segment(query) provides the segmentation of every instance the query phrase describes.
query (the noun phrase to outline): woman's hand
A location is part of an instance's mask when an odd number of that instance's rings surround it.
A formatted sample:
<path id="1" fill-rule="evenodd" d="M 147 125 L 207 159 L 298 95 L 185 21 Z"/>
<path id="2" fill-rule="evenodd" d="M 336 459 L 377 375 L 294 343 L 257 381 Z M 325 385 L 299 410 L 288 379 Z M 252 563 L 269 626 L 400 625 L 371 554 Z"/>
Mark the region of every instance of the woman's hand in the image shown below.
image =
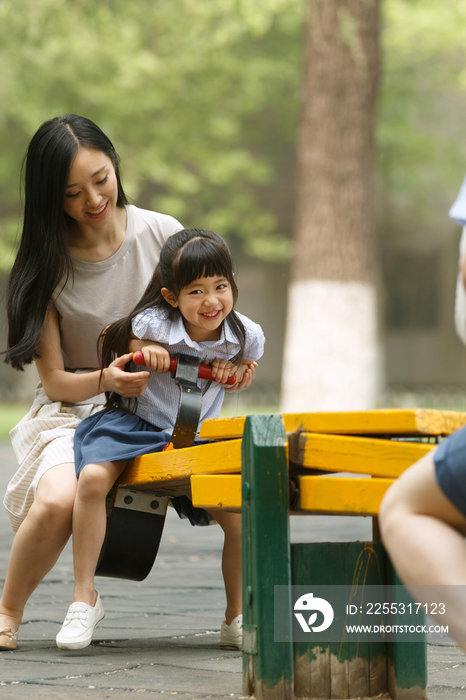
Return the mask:
<path id="1" fill-rule="evenodd" d="M 125 372 L 125 366 L 132 358 L 132 353 L 128 353 L 115 359 L 108 367 L 103 370 L 101 384 L 101 391 L 114 392 L 126 398 L 133 398 L 142 396 L 146 389 L 149 381 L 150 373 L 147 371 L 129 372 Z"/>
<path id="2" fill-rule="evenodd" d="M 232 393 L 238 393 L 250 387 L 255 378 L 255 368 L 258 366 L 256 362 L 250 362 L 246 361 L 237 371 L 237 381 L 235 385 L 231 386 L 226 386 L 225 391 Z"/>

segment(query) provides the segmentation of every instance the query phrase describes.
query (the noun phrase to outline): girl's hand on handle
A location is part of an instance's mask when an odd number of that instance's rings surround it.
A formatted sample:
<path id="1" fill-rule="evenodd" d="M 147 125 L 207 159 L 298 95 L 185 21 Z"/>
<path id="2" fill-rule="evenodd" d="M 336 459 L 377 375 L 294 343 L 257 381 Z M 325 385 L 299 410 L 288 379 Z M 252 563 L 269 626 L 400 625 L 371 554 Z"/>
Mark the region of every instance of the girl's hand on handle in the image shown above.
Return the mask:
<path id="1" fill-rule="evenodd" d="M 140 351 L 142 352 L 144 359 L 145 365 L 153 371 L 160 373 L 165 373 L 170 371 L 170 355 L 168 351 L 158 344 L 150 344 L 142 347 Z"/>
<path id="2" fill-rule="evenodd" d="M 141 352 L 143 356 L 145 365 L 152 370 L 162 374 L 170 371 L 170 356 L 167 350 L 157 343 L 145 341 L 133 337 L 130 342 L 129 350 L 135 355 L 139 352 Z"/>
<path id="3" fill-rule="evenodd" d="M 238 368 L 234 365 L 228 360 L 224 359 L 217 359 L 217 358 L 212 361 L 211 367 L 212 379 L 221 384 L 225 385 L 230 376 L 236 375 Z"/>
<path id="4" fill-rule="evenodd" d="M 238 393 L 250 387 L 255 378 L 255 370 L 257 366 L 257 362 L 253 362 L 249 363 L 245 363 L 238 369 L 237 374 L 238 381 L 234 386 L 230 387 L 225 387 L 225 391 L 232 393 Z"/>
<path id="5" fill-rule="evenodd" d="M 150 375 L 148 371 L 132 372 L 125 372 L 125 366 L 132 358 L 132 353 L 128 353 L 115 359 L 108 367 L 103 370 L 101 385 L 101 390 L 109 392 L 112 391 L 126 398 L 133 398 L 142 396 L 146 389 L 148 384 Z"/>

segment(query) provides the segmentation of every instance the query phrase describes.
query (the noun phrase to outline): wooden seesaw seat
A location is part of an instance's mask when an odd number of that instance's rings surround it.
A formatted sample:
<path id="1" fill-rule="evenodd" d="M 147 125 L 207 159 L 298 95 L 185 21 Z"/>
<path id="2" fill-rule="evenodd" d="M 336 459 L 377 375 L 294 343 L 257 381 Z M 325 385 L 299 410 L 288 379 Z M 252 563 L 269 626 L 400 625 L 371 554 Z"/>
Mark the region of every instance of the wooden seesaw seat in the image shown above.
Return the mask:
<path id="1" fill-rule="evenodd" d="M 191 484 L 193 506 L 242 511 L 243 528 L 244 694 L 266 699 L 312 697 L 333 698 L 374 696 L 388 692 L 394 700 L 420 700 L 427 697 L 426 642 L 379 644 L 342 642 L 309 648 L 303 643 L 274 642 L 273 621 L 274 585 L 327 585 L 354 582 L 363 589 L 364 583 L 358 578 L 362 569 L 366 572 L 365 584 L 399 583 L 378 538 L 376 518 L 381 500 L 388 487 L 403 471 L 434 447 L 438 440 L 466 424 L 466 414 L 422 409 L 406 410 L 379 410 L 362 412 L 294 414 L 217 419 L 203 423 L 200 436 L 212 443 L 139 457 L 130 464 L 119 479 L 116 491 L 147 492 L 150 497 L 171 495 Z M 362 543 L 325 543 L 289 545 L 289 513 L 370 516 L 374 518 L 373 541 Z"/>

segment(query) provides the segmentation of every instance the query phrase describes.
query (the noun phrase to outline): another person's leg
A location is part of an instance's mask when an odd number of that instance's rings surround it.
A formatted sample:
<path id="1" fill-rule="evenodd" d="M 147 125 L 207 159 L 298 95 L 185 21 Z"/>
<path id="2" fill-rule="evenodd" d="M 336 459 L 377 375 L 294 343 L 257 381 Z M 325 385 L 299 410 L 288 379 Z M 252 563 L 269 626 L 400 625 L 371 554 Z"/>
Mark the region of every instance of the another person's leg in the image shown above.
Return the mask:
<path id="1" fill-rule="evenodd" d="M 241 514 L 217 510 L 210 513 L 223 529 L 225 537 L 222 558 L 222 572 L 224 580 L 227 605 L 225 613 L 225 620 L 222 624 L 220 645 L 224 648 L 242 649 L 242 587 L 241 564 Z"/>
<path id="2" fill-rule="evenodd" d="M 448 605 L 448 621 L 458 642 L 466 651 L 466 545 L 464 539 L 466 531 L 466 517 L 451 501 L 440 487 L 437 478 L 433 450 L 402 474 L 386 493 L 380 508 L 379 517 L 382 539 L 401 580 L 406 584 L 416 600 L 429 603 L 429 595 L 440 595 Z M 424 587 L 428 586 L 442 587 L 435 592 Z"/>
<path id="3" fill-rule="evenodd" d="M 42 477 L 39 482 L 34 502 L 14 538 L 0 604 L 0 632 L 9 629 L 12 633 L 16 633 L 20 625 L 26 603 L 32 593 L 48 572 L 52 569 L 71 535 L 72 512 L 76 493 L 77 483 L 74 464 L 61 464 L 49 469 Z M 16 638 L 0 634 L 0 648 L 16 648 Z"/>

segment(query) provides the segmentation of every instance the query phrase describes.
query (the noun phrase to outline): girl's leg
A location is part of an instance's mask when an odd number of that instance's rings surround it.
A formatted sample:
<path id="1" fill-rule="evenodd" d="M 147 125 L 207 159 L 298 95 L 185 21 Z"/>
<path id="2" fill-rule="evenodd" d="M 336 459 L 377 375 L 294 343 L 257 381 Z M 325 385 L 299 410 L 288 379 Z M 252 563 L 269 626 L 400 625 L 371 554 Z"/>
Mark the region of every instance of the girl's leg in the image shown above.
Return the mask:
<path id="1" fill-rule="evenodd" d="M 466 529 L 466 517 L 453 505 L 440 488 L 437 482 L 432 451 L 400 476 L 387 493 L 381 504 L 379 518 L 383 542 L 401 579 L 409 588 L 415 599 L 429 603 L 428 596 L 435 594 L 443 598 L 449 609 L 450 629 L 466 651 L 466 596 L 466 546 L 464 540 Z M 425 586 L 437 587 L 429 590 Z"/>
<path id="2" fill-rule="evenodd" d="M 72 512 L 77 486 L 74 464 L 62 464 L 48 470 L 40 480 L 34 502 L 14 538 L 0 604 L 0 631 L 9 628 L 14 632 L 18 630 L 27 600 L 46 574 L 53 568 L 71 533 Z M 8 639 L 0 635 L 0 646 L 8 646 Z M 13 648 L 17 645 L 9 645 Z"/>
<path id="3" fill-rule="evenodd" d="M 95 605 L 97 594 L 94 588 L 94 574 L 105 535 L 106 525 L 106 496 L 125 467 L 127 462 L 110 462 L 101 464 L 89 464 L 84 467 L 79 477 L 77 493 L 73 514 L 73 548 L 75 581 L 73 602 L 82 602 L 91 606 Z"/>
<path id="4" fill-rule="evenodd" d="M 210 513 L 223 529 L 225 537 L 222 558 L 222 572 L 224 580 L 227 604 L 225 615 L 226 624 L 228 625 L 242 612 L 242 588 L 241 565 L 241 514 L 217 510 Z"/>

